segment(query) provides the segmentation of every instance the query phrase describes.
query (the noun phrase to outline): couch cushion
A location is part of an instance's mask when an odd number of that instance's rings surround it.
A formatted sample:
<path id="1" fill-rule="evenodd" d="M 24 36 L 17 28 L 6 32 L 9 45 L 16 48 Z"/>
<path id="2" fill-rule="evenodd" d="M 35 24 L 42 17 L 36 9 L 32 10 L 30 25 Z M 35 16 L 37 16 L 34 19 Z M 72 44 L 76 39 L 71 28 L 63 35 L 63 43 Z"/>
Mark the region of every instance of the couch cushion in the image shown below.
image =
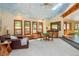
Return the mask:
<path id="1" fill-rule="evenodd" d="M 1 42 L 5 41 L 5 38 L 2 36 L 0 36 L 0 40 Z"/>
<path id="2" fill-rule="evenodd" d="M 21 45 L 27 45 L 28 38 L 24 38 L 22 39 L 21 40 Z"/>
<path id="3" fill-rule="evenodd" d="M 11 36 L 10 37 L 12 40 L 15 39 L 13 40 L 18 39 L 16 36 Z"/>

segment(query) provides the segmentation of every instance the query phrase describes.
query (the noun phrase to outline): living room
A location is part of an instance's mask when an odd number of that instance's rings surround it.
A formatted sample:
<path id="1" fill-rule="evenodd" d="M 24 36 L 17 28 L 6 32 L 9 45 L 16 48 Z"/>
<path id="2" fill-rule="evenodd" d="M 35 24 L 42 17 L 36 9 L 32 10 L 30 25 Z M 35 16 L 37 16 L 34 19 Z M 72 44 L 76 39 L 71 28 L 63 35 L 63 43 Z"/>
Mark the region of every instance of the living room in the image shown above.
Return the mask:
<path id="1" fill-rule="evenodd" d="M 60 38 L 64 36 L 64 37 L 68 37 L 70 38 L 72 34 L 78 34 L 79 32 L 79 20 L 78 16 L 79 12 L 79 3 L 10 3 L 12 4 L 6 3 L 0 3 L 0 49 L 1 47 L 0 54 L 2 56 L 7 56 L 5 55 L 10 56 L 8 55 L 13 56 L 21 56 L 19 55 L 25 56 L 29 56 L 29 55 L 31 56 L 38 55 L 38 56 L 42 55 L 44 56 L 49 55 L 53 56 L 58 55 L 58 56 L 65 55 L 63 56 L 71 55 L 69 56 L 75 55 L 79 55 L 79 50 L 78 52 L 79 46 L 79 40 L 77 39 L 78 42 L 76 46 L 74 47 L 71 46 L 71 45 L 67 43 L 63 40 Z M 64 53 L 63 52 L 65 51 L 64 50 L 68 52 Z M 77 45 L 78 47 L 77 48 L 78 49 L 75 48 Z M 21 52 L 24 51 L 25 53 Z M 38 50 L 39 48 L 40 50 L 40 51 Z M 35 53 L 36 51 L 37 53 L 37 54 Z M 72 16 L 75 15 L 74 17 Z M 52 52 L 50 51 L 53 50 Z M 74 43 L 73 45 L 75 45 Z M 47 44 L 47 48 L 46 46 Z M 77 8 L 74 8 L 75 7 Z M 64 47 L 65 46 L 67 47 Z M 41 51 L 43 52 L 40 52 Z M 28 51 L 28 54 L 27 53 Z"/>

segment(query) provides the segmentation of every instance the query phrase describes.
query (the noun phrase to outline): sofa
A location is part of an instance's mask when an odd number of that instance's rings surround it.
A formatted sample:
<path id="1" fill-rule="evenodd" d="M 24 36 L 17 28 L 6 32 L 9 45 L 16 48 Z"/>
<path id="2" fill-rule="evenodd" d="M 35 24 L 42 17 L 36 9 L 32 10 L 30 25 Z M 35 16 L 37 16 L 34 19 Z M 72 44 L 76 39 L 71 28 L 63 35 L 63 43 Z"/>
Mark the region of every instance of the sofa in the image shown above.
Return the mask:
<path id="1" fill-rule="evenodd" d="M 11 46 L 12 49 L 17 49 L 28 48 L 29 46 L 29 41 L 27 40 L 26 44 L 22 45 L 21 43 L 22 39 L 19 39 L 15 40 L 10 40 L 12 41 Z"/>
<path id="2" fill-rule="evenodd" d="M 26 40 L 27 41 L 23 43 L 27 43 L 23 45 L 21 44 L 24 37 L 19 39 L 20 38 L 15 39 L 11 39 L 10 35 L 2 35 L 4 36 L 0 36 L 0 41 L 2 42 L 6 40 L 8 40 L 12 42 L 11 44 L 11 48 L 14 49 L 15 49 L 28 48 L 29 46 L 29 38 Z"/>

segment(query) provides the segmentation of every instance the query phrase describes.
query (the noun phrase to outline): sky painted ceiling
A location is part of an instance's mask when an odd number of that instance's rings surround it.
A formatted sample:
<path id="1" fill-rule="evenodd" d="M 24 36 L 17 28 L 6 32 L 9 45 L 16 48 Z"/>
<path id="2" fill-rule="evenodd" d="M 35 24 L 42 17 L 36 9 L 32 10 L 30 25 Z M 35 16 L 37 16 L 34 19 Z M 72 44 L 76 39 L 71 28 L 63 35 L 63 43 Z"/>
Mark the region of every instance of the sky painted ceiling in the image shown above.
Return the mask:
<path id="1" fill-rule="evenodd" d="M 49 19 L 53 18 L 59 14 L 64 12 L 69 6 L 71 4 L 67 3 L 64 3 L 59 7 L 58 8 L 53 10 L 53 6 L 54 7 L 58 4 L 56 3 L 52 3 L 52 7 L 46 7 L 41 3 L 0 3 L 0 11 L 3 12 L 7 12 L 13 15 L 15 15 L 19 13 L 20 14 L 26 16 L 24 17 L 32 18 L 36 18 Z"/>

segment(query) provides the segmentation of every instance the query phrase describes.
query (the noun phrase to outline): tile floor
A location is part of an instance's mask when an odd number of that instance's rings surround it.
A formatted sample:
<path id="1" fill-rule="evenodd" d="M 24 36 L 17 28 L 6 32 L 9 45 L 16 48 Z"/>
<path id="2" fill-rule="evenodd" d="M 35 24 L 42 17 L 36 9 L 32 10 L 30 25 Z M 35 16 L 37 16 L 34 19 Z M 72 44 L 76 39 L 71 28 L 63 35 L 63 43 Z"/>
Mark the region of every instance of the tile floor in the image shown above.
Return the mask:
<path id="1" fill-rule="evenodd" d="M 13 50 L 10 55 L 11 56 L 79 56 L 79 51 L 64 41 L 58 38 L 54 38 L 54 40 L 52 41 L 36 40 L 30 40 L 29 48 L 27 49 L 21 49 Z"/>

